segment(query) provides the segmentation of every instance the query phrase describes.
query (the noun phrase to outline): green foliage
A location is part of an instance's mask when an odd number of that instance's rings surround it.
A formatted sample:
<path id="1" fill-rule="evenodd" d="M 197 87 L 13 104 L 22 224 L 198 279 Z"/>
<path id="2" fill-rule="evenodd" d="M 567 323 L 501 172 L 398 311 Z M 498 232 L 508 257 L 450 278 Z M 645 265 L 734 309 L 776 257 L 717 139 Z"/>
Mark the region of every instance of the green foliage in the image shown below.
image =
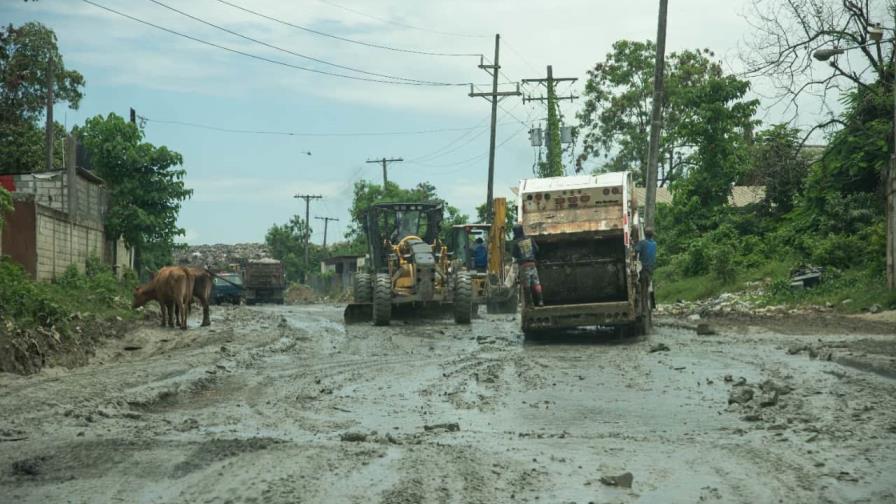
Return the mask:
<path id="1" fill-rule="evenodd" d="M 549 82 L 547 88 L 548 99 L 547 130 L 547 160 L 538 164 L 536 168 L 536 173 L 538 177 L 554 177 L 561 176 L 565 173 L 562 164 L 562 151 L 560 128 L 561 124 L 555 88 L 553 84 Z"/>
<path id="2" fill-rule="evenodd" d="M 1 232 L 5 221 L 5 217 L 7 213 L 13 211 L 13 205 L 11 195 L 4 187 L 0 187 L 0 230 Z"/>
<path id="3" fill-rule="evenodd" d="M 186 170 L 175 168 L 183 163 L 181 155 L 162 146 L 158 147 L 143 141 L 143 132 L 135 125 L 114 114 L 90 118 L 77 132 L 89 153 L 92 167 L 96 173 L 106 181 L 109 195 L 109 206 L 106 218 L 106 232 L 109 237 L 123 237 L 126 242 L 137 249 L 140 262 L 138 268 L 146 265 L 147 252 L 158 255 L 170 254 L 174 238 L 185 232 L 177 226 L 177 218 L 182 202 L 191 196 L 192 190 L 186 188 L 183 180 Z"/>
<path id="4" fill-rule="evenodd" d="M 584 106 L 577 116 L 580 122 L 579 131 L 583 133 L 582 153 L 576 161 L 579 168 L 588 158 L 603 157 L 606 161 L 597 171 L 633 171 L 637 183 L 645 180 L 651 118 L 655 56 L 655 45 L 649 41 L 643 42 L 620 40 L 613 45 L 613 51 L 590 70 L 584 93 Z M 703 146 L 713 145 L 706 142 L 711 135 L 713 141 L 725 140 L 730 144 L 735 134 L 749 128 L 755 103 L 740 102 L 749 83 L 724 74 L 720 64 L 712 60 L 715 54 L 705 49 L 670 53 L 666 59 L 665 99 L 663 105 L 663 128 L 659 158 L 668 181 L 701 159 L 692 159 L 692 152 L 700 147 L 694 143 L 695 137 L 704 139 Z M 718 158 L 727 155 L 724 143 L 719 149 L 705 149 L 701 156 Z M 711 120 L 711 127 L 704 123 Z"/>
<path id="5" fill-rule="evenodd" d="M 741 184 L 764 186 L 766 193 L 765 199 L 766 211 L 776 215 L 782 215 L 792 210 L 802 192 L 803 182 L 808 173 L 809 163 L 807 156 L 800 152 L 800 135 L 798 130 L 780 123 L 756 134 L 755 142 L 750 148 L 750 160 L 748 169 L 740 176 Z"/>
<path id="6" fill-rule="evenodd" d="M 10 25 L 0 30 L 0 159 L 4 160 L 2 170 L 9 172 L 38 171 L 45 165 L 44 154 L 45 139 L 43 127 L 37 124 L 45 112 L 47 92 L 47 74 L 49 61 L 53 60 L 54 72 L 54 103 L 66 103 L 75 110 L 83 96 L 84 78 L 78 72 L 66 69 L 58 49 L 54 32 L 40 23 L 29 22 L 17 27 Z M 57 123 L 55 130 L 57 143 L 54 155 L 56 165 L 61 167 L 63 127 Z"/>
<path id="7" fill-rule="evenodd" d="M 301 217 L 294 215 L 287 224 L 279 225 L 273 225 L 266 234 L 265 241 L 273 257 L 279 260 L 283 263 L 287 281 L 296 282 L 303 280 L 307 273 L 319 272 L 320 261 L 326 257 L 325 251 L 321 247 L 314 244 L 309 244 L 309 261 L 307 271 L 304 264 L 306 230 L 310 237 L 311 231 Z"/>
<path id="8" fill-rule="evenodd" d="M 468 216 L 460 212 L 457 208 L 450 205 L 443 199 L 438 196 L 435 186 L 427 182 L 421 182 L 411 189 L 405 189 L 392 182 L 387 182 L 386 187 L 363 180 L 355 183 L 353 200 L 350 212 L 352 221 L 345 236 L 353 244 L 353 248 L 367 251 L 364 231 L 366 224 L 364 218 L 366 212 L 374 203 L 393 202 L 436 202 L 443 203 L 445 213 L 442 223 L 442 238 L 446 238 L 452 225 L 468 223 Z"/>
<path id="9" fill-rule="evenodd" d="M 101 317 L 109 316 L 134 317 L 129 304 L 132 289 L 135 284 L 132 275 L 120 282 L 108 267 L 100 263 L 98 259 L 88 260 L 88 274 L 79 273 L 74 265 L 70 267 L 53 283 L 33 282 L 19 265 L 7 259 L 1 259 L 0 264 L 0 319 L 11 320 L 22 328 L 37 327 L 67 329 L 73 312 L 91 313 Z"/>
<path id="10" fill-rule="evenodd" d="M 825 281 L 812 289 L 793 289 L 786 279 L 780 279 L 771 285 L 767 293 L 760 301 L 769 305 L 824 305 L 830 302 L 838 311 L 851 312 L 859 312 L 875 304 L 879 305 L 885 309 L 896 309 L 896 293 L 888 290 L 883 276 L 862 268 L 854 268 L 846 271 L 830 270 L 825 274 Z"/>

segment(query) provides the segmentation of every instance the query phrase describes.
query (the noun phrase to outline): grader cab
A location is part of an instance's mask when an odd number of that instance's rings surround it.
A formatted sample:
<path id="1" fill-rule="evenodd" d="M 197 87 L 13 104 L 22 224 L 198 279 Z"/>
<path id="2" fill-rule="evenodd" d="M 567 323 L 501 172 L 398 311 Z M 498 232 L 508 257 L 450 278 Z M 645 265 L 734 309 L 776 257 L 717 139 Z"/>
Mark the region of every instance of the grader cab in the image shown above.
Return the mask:
<path id="1" fill-rule="evenodd" d="M 353 287 L 354 301 L 346 308 L 345 319 L 348 323 L 370 320 L 376 325 L 388 325 L 395 311 L 413 315 L 450 310 L 458 324 L 469 324 L 472 316 L 472 293 L 469 273 L 452 267 L 447 248 L 438 237 L 444 208 L 441 203 L 382 203 L 371 206 L 366 215 L 366 232 L 369 252 L 365 271 L 360 270 L 355 274 Z"/>
<path id="2" fill-rule="evenodd" d="M 511 266 L 506 259 L 506 199 L 497 197 L 493 202 L 494 216 L 494 224 L 461 224 L 452 227 L 449 241 L 453 255 L 454 269 L 467 271 L 471 279 L 474 310 L 474 314 L 480 305 L 486 305 L 488 313 L 516 313 L 518 302 L 516 283 L 516 275 L 509 271 Z M 477 265 L 477 254 L 481 255 Z M 482 255 L 486 256 L 483 264 Z"/>

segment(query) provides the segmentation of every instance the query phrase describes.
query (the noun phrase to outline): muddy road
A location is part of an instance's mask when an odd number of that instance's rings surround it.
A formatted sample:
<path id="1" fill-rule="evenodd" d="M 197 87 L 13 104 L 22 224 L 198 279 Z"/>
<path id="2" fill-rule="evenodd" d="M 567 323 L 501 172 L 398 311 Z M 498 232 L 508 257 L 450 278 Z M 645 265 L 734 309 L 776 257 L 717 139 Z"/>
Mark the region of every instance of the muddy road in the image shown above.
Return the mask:
<path id="1" fill-rule="evenodd" d="M 708 337 L 667 324 L 649 338 L 625 341 L 591 333 L 570 333 L 553 342 L 524 342 L 513 317 L 484 315 L 467 328 L 445 322 L 393 323 L 392 327 L 342 326 L 340 305 L 213 309 L 213 326 L 181 332 L 143 325 L 123 339 L 110 341 L 88 366 L 72 370 L 47 370 L 32 377 L 0 375 L 0 501 L 14 503 L 294 502 L 309 503 L 683 502 L 895 502 L 896 491 L 896 382 L 893 375 L 841 359 L 843 334 L 777 334 L 765 328 L 728 328 Z M 850 335 L 870 346 L 892 345 L 893 335 Z"/>

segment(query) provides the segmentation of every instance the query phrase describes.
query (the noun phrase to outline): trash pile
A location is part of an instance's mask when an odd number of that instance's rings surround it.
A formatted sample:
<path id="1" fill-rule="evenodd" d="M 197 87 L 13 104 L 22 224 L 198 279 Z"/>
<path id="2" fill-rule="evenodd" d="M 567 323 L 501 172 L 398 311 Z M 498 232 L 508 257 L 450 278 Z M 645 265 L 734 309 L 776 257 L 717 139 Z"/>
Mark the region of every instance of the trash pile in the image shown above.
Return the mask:
<path id="1" fill-rule="evenodd" d="M 231 270 L 236 270 L 240 264 L 250 260 L 255 260 L 270 257 L 270 252 L 266 244 L 260 243 L 239 243 L 232 244 L 196 245 L 177 250 L 174 254 L 175 264 L 187 264 L 206 267 L 214 271 Z"/>

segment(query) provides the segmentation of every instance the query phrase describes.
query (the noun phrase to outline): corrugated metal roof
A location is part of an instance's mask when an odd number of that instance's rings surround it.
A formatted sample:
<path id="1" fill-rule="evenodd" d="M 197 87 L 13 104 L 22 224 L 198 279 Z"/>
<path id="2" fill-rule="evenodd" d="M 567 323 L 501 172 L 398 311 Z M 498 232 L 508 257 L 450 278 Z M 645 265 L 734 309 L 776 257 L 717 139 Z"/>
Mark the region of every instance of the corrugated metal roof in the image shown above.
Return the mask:
<path id="1" fill-rule="evenodd" d="M 729 204 L 736 207 L 742 207 L 761 202 L 765 197 L 765 186 L 734 186 L 732 190 L 731 196 L 729 196 Z M 667 187 L 657 187 L 656 202 L 659 204 L 672 204 L 672 194 Z M 636 187 L 634 191 L 635 197 L 639 204 L 643 204 L 645 200 L 645 188 L 641 187 Z"/>

